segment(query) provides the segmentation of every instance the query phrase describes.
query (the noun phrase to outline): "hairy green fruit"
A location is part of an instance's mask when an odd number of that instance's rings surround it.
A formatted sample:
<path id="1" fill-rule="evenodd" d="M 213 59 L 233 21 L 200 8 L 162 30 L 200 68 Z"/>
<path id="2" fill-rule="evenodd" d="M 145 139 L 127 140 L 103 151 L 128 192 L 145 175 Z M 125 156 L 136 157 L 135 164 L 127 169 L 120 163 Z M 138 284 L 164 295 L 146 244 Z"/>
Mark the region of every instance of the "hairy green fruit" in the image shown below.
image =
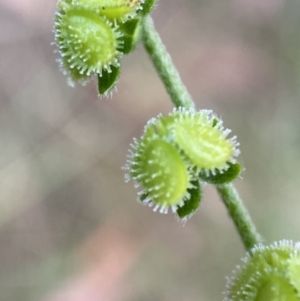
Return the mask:
<path id="1" fill-rule="evenodd" d="M 135 180 L 137 184 L 143 188 L 141 193 L 146 196 L 143 200 L 143 203 L 147 203 L 151 206 L 154 206 L 155 212 L 159 207 L 161 213 L 167 213 L 169 207 L 176 211 L 177 207 L 183 205 L 183 200 L 188 197 L 187 189 L 190 187 L 190 182 L 191 178 L 189 171 L 185 162 L 176 148 L 166 140 L 158 137 L 146 137 L 140 141 L 136 141 L 134 146 L 135 150 L 130 159 L 129 165 L 129 177 Z"/>
<path id="2" fill-rule="evenodd" d="M 188 109 L 180 108 L 175 110 L 166 117 L 160 116 L 150 121 L 156 129 L 159 135 L 169 137 L 187 158 L 192 166 L 208 176 L 217 174 L 217 172 L 222 173 L 232 165 L 236 163 L 236 158 L 240 152 L 238 148 L 239 143 L 236 142 L 236 137 L 226 138 L 231 131 L 223 128 L 222 121 L 215 116 L 212 111 L 206 110 L 195 111 L 194 109 Z"/>
<path id="3" fill-rule="evenodd" d="M 145 0 L 69 0 L 72 5 L 76 6 L 80 6 L 92 11 L 96 12 L 98 15 L 103 16 L 111 20 L 115 20 L 123 22 L 127 21 L 130 18 L 134 18 L 137 14 L 143 8 L 142 5 Z"/>
<path id="4" fill-rule="evenodd" d="M 260 245 L 253 248 L 244 260 L 244 267 L 238 269 L 234 276 L 228 280 L 228 290 L 224 301 L 300 301 L 300 243 L 295 243 L 288 241 L 281 241 L 268 246 L 264 246 Z"/>
<path id="5" fill-rule="evenodd" d="M 98 89 L 99 95 L 107 95 L 116 86 L 120 71 L 120 60 L 123 54 L 127 54 L 133 51 L 140 39 L 141 33 L 141 24 L 146 14 L 150 12 L 155 2 L 154 0 L 59 0 L 57 5 L 60 10 L 56 13 L 55 22 L 55 41 L 61 56 L 59 61 L 62 71 L 70 76 L 70 85 L 77 81 L 84 83 L 88 81 L 94 74 L 98 79 Z"/>
<path id="6" fill-rule="evenodd" d="M 55 38 L 61 57 L 63 67 L 69 72 L 72 80 L 84 80 L 95 74 L 101 76 L 103 69 L 111 73 L 111 66 L 119 67 L 119 60 L 121 56 L 121 52 L 119 51 L 121 34 L 113 24 L 94 13 L 83 8 L 69 6 L 65 6 L 65 9 L 56 14 L 55 31 Z"/>
<path id="7" fill-rule="evenodd" d="M 190 161 L 198 168 L 206 171 L 210 171 L 214 174 L 215 170 L 225 170 L 229 167 L 227 163 L 235 163 L 235 157 L 239 154 L 239 150 L 237 150 L 238 143 L 236 143 L 236 136 L 227 140 L 227 136 L 230 132 L 230 130 L 225 130 L 222 125 L 222 122 L 218 120 L 217 125 L 215 116 L 213 116 L 211 111 L 205 111 L 195 112 L 191 110 L 183 110 L 176 115 L 178 115 L 174 123 L 172 133 L 173 131 L 174 140 L 182 151 L 186 154 Z"/>

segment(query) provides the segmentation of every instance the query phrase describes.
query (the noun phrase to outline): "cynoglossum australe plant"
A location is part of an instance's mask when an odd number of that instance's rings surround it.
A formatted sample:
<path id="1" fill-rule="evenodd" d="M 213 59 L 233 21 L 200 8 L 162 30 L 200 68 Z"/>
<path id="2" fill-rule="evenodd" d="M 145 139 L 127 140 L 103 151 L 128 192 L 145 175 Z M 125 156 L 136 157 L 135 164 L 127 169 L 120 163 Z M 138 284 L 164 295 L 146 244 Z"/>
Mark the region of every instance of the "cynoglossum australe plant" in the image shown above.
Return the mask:
<path id="1" fill-rule="evenodd" d="M 300 300 L 299 289 L 300 268 L 299 259 L 299 244 L 285 241 L 264 246 L 260 237 L 232 182 L 238 177 L 242 169 L 237 160 L 239 151 L 235 136 L 229 138 L 230 130 L 224 128 L 222 122 L 212 111 L 195 109 L 194 103 L 153 25 L 152 19 L 148 15 L 155 4 L 154 0 L 113 1 L 103 0 L 60 0 L 58 4 L 59 10 L 56 16 L 56 42 L 61 55 L 62 65 L 73 81 L 87 81 L 92 76 L 98 76 L 98 90 L 100 95 L 106 95 L 116 84 L 120 71 L 120 62 L 123 55 L 132 52 L 140 38 L 168 92 L 175 108 L 169 115 L 152 118 L 146 125 L 142 137 L 134 140 L 126 167 L 128 180 L 133 180 L 136 186 L 140 187 L 139 201 L 167 214 L 169 207 L 180 220 L 186 221 L 198 210 L 203 195 L 203 187 L 207 183 L 215 186 L 234 223 L 248 254 L 245 260 L 245 267 L 241 268 L 229 281 L 225 301 L 261 301 L 265 300 L 286 301 Z"/>

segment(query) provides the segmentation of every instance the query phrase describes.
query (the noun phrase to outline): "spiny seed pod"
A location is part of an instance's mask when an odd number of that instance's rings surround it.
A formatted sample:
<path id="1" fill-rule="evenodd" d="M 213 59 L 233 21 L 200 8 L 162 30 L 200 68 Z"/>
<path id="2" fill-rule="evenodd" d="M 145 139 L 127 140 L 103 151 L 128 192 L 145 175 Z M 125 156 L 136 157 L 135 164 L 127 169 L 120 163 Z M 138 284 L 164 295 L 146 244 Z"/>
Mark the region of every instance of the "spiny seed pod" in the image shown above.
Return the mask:
<path id="1" fill-rule="evenodd" d="M 236 141 L 236 136 L 229 139 L 227 137 L 231 130 L 223 128 L 222 121 L 218 119 L 211 111 L 203 110 L 199 112 L 192 110 L 179 109 L 173 113 L 176 120 L 172 126 L 172 133 L 174 141 L 178 146 L 186 155 L 194 166 L 201 170 L 214 174 L 217 171 L 221 172 L 229 168 L 228 163 L 235 163 L 236 161 L 235 157 L 239 155 L 239 151 L 236 146 L 240 145 Z"/>
<path id="2" fill-rule="evenodd" d="M 227 139 L 227 137 L 231 130 L 223 128 L 222 121 L 217 118 L 211 110 L 204 110 L 196 111 L 192 109 L 179 108 L 174 110 L 172 113 L 165 117 L 159 116 L 150 120 L 160 136 L 168 136 L 171 141 L 176 144 L 181 151 L 188 159 L 192 166 L 208 176 L 212 176 L 218 173 L 222 173 L 232 165 L 236 163 L 236 158 L 240 152 L 238 148 L 239 143 L 236 142 L 236 136 Z"/>
<path id="3" fill-rule="evenodd" d="M 199 182 L 199 173 L 210 178 L 217 173 L 222 173 L 232 165 L 238 152 L 236 148 L 237 144 L 233 138 L 226 139 L 229 130 L 224 130 L 219 120 L 209 111 L 203 110 L 198 112 L 181 108 L 175 110 L 167 116 L 160 115 L 156 118 L 151 119 L 146 126 L 144 134 L 141 139 L 135 141 L 126 167 L 128 171 L 127 180 L 133 179 L 137 186 L 142 186 L 141 199 L 142 203 L 156 204 L 155 208 L 162 207 L 161 212 L 166 212 L 168 207 L 172 207 L 173 211 L 177 211 L 179 218 L 186 219 L 196 211 L 200 203 L 202 196 L 201 186 Z M 232 169 L 226 175 L 221 177 L 222 182 L 233 180 L 238 175 L 238 171 L 232 175 Z"/>
<path id="4" fill-rule="evenodd" d="M 238 268 L 233 277 L 228 279 L 226 296 L 224 301 L 300 301 L 300 243 L 294 243 L 290 241 L 278 241 L 269 246 L 264 246 L 260 245 L 253 248 L 244 260 L 244 266 Z"/>
<path id="5" fill-rule="evenodd" d="M 117 26 L 105 19 L 100 17 L 92 11 L 87 10 L 81 7 L 73 6 L 64 2 L 63 9 L 56 14 L 55 29 L 55 40 L 62 58 L 62 65 L 70 75 L 73 81 L 79 80 L 84 81 L 88 79 L 91 75 L 97 75 L 101 76 L 103 69 L 111 73 L 111 66 L 118 67 L 120 58 L 122 53 L 118 50 L 121 46 L 120 38 L 121 34 L 118 30 Z"/>
<path id="6" fill-rule="evenodd" d="M 109 19 L 115 21 L 115 20 L 123 22 L 127 21 L 129 18 L 133 18 L 137 16 L 138 12 L 143 9 L 143 4 L 146 0 L 69 0 L 71 4 L 83 7 L 87 9 L 96 13 L 101 16 L 104 16 Z"/>
<path id="7" fill-rule="evenodd" d="M 147 203 L 150 207 L 154 205 L 154 212 L 159 208 L 161 213 L 167 213 L 170 206 L 175 213 L 179 206 L 184 205 L 184 200 L 189 197 L 188 189 L 192 187 L 191 183 L 192 177 L 188 167 L 177 148 L 166 140 L 150 133 L 153 130 L 149 128 L 149 130 L 141 140 L 135 140 L 132 153 L 129 160 L 127 169 L 129 170 L 128 179 L 134 179 L 137 187 L 141 186 L 143 190 L 139 193 L 144 195 L 143 203 Z"/>

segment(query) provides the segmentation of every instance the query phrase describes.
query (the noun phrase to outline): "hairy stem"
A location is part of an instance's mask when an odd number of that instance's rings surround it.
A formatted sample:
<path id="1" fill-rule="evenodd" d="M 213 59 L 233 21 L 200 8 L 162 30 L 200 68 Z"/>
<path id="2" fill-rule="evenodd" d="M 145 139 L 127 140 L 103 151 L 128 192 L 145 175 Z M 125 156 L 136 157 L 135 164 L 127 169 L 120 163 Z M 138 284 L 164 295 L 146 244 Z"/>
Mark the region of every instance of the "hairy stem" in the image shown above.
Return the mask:
<path id="1" fill-rule="evenodd" d="M 222 200 L 226 207 L 228 212 L 234 223 L 237 230 L 246 249 L 249 250 L 255 245 L 261 243 L 261 238 L 259 234 L 258 234 L 254 225 L 234 186 L 230 182 L 230 184 L 217 185 L 216 187 L 219 194 Z"/>
<path id="2" fill-rule="evenodd" d="M 171 58 L 164 45 L 159 35 L 155 29 L 151 17 L 147 17 L 144 21 L 143 28 L 143 33 L 142 37 L 145 48 L 149 55 L 158 73 L 164 84 L 167 91 L 168 92 L 175 107 L 184 107 L 189 108 L 194 107 L 193 101 L 181 79 L 179 74 L 173 63 Z"/>

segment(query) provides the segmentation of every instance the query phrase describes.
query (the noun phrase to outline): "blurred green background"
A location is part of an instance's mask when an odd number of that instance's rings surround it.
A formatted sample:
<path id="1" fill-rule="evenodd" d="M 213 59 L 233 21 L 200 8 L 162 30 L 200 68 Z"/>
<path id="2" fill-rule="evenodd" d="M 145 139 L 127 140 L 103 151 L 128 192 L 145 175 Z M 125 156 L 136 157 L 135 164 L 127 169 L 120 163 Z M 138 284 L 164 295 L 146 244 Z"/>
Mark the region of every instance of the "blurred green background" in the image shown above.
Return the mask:
<path id="1" fill-rule="evenodd" d="M 111 99 L 98 99 L 95 82 L 84 86 L 68 87 L 66 78 L 59 70 L 53 40 L 53 17 L 56 4 L 55 0 L 1 0 L 0 6 L 0 300 L 7 301 L 195 301 L 221 300 L 226 278 L 244 255 L 244 250 L 235 230 L 213 188 L 206 185 L 204 201 L 196 215 L 183 226 L 171 215 L 166 216 L 158 214 L 136 202 L 136 192 L 132 183 L 124 184 L 122 168 L 126 161 L 127 150 L 133 137 L 139 137 L 147 120 L 161 112 L 168 113 L 173 107 L 142 46 L 122 60 L 122 73 L 117 89 Z M 300 176 L 300 2 L 296 0 L 160 0 L 153 14 L 156 26 L 199 109 L 213 109 L 224 121 L 225 126 L 231 128 L 241 144 L 240 160 L 245 170 L 236 185 L 258 228 L 267 243 L 284 238 L 300 240 L 299 198 Z"/>

